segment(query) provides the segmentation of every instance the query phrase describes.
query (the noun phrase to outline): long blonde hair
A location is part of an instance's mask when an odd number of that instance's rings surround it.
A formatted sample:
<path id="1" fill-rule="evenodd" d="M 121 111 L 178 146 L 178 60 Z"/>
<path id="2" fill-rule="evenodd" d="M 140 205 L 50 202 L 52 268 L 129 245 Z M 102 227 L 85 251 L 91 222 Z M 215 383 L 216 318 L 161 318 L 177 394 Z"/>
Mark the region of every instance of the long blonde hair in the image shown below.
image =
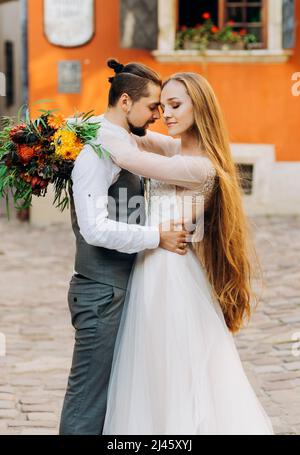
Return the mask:
<path id="1" fill-rule="evenodd" d="M 243 207 L 242 194 L 240 183 L 240 177 L 233 160 L 230 148 L 228 135 L 221 110 L 213 89 L 205 78 L 195 73 L 184 72 L 175 74 L 163 83 L 163 87 L 171 80 L 181 82 L 185 87 L 193 103 L 195 120 L 193 130 L 197 137 L 199 143 L 215 166 L 216 172 L 216 179 L 214 191 L 209 206 L 204 215 L 204 231 L 203 246 L 199 242 L 192 245 L 199 258 L 203 259 L 206 273 L 222 309 L 227 326 L 233 332 L 237 332 L 243 325 L 245 321 L 250 319 L 253 303 L 257 304 L 257 296 L 252 290 L 252 278 L 254 273 L 261 271 L 251 236 L 249 223 Z"/>

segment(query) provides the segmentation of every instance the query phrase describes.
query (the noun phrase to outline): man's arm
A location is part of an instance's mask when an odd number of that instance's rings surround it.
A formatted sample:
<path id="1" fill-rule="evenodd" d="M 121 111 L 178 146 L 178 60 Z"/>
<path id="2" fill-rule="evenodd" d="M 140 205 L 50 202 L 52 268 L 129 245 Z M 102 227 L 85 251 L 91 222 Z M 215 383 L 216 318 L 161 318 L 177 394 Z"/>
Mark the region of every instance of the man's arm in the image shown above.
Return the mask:
<path id="1" fill-rule="evenodd" d="M 81 234 L 87 243 L 94 246 L 107 248 L 130 254 L 147 249 L 153 249 L 158 247 L 160 243 L 160 237 L 159 226 L 143 226 L 124 223 L 108 219 L 108 212 L 107 208 L 108 198 L 108 190 L 112 183 L 112 170 L 113 164 L 110 158 L 104 158 L 100 159 L 90 146 L 86 145 L 76 160 L 72 174 L 74 202 L 77 216 L 77 219 Z"/>

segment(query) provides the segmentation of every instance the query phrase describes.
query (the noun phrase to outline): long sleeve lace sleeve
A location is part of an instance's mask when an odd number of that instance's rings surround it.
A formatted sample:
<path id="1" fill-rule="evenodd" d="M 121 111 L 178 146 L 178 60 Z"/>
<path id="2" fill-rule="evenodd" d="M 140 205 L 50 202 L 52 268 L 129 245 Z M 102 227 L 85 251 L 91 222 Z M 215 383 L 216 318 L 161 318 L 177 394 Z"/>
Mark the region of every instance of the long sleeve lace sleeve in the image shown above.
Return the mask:
<path id="1" fill-rule="evenodd" d="M 136 141 L 138 146 L 140 150 L 154 153 L 166 156 L 172 156 L 180 153 L 181 143 L 181 139 L 175 139 L 169 136 L 155 132 L 151 131 L 147 131 L 145 136 L 141 137 L 134 135 L 133 136 Z"/>
<path id="2" fill-rule="evenodd" d="M 214 169 L 213 165 L 209 159 L 205 157 L 185 156 L 178 154 L 171 157 L 162 156 L 152 153 L 141 151 L 132 139 L 132 144 L 126 143 L 118 138 L 111 136 L 106 136 L 101 143 L 110 154 L 113 160 L 119 166 L 126 169 L 135 174 L 172 184 L 188 188 L 198 187 L 205 184 L 208 177 Z"/>

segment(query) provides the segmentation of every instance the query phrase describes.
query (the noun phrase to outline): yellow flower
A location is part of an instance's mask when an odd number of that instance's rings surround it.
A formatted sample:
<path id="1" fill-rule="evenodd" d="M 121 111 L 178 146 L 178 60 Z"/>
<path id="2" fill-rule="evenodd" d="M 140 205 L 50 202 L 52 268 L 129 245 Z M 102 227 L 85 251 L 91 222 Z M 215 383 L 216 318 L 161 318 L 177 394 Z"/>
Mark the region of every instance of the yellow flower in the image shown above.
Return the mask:
<path id="1" fill-rule="evenodd" d="M 83 143 L 79 140 L 74 132 L 60 129 L 54 134 L 53 138 L 55 147 L 55 151 L 56 155 L 66 160 L 75 160 L 83 147 Z"/>

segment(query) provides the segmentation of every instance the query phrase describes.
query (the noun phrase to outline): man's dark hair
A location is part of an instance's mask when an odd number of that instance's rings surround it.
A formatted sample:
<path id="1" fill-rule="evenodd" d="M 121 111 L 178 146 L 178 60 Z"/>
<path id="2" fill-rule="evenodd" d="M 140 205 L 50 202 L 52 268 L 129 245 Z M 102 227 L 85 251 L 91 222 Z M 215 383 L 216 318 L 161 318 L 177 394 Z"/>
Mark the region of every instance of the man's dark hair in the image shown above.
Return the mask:
<path id="1" fill-rule="evenodd" d="M 111 85 L 109 92 L 109 107 L 115 106 L 123 93 L 127 93 L 134 102 L 138 101 L 140 98 L 149 96 L 148 86 L 151 82 L 161 87 L 162 82 L 158 74 L 150 68 L 143 64 L 134 62 L 123 65 L 113 58 L 107 61 L 108 67 L 114 70 L 115 76 L 108 78 Z"/>

